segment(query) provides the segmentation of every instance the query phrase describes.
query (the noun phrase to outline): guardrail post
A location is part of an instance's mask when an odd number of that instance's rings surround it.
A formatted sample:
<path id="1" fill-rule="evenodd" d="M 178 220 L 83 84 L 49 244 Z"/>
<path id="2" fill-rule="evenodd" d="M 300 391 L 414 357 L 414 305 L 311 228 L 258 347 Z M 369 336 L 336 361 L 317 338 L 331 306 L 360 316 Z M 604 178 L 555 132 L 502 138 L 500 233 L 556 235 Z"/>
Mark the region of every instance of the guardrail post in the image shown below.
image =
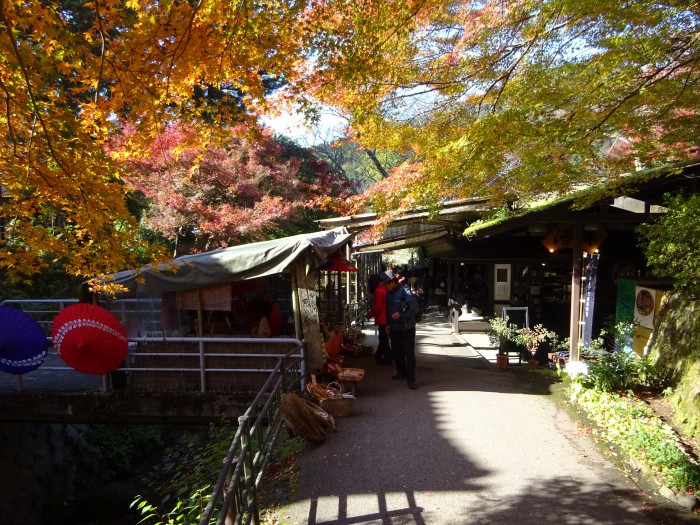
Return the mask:
<path id="1" fill-rule="evenodd" d="M 206 381 L 205 360 L 204 341 L 200 340 L 199 343 L 199 353 L 200 375 L 200 389 L 201 393 L 206 393 Z"/>
<path id="2" fill-rule="evenodd" d="M 237 501 L 231 501 L 227 508 L 225 508 L 225 518 L 224 525 L 234 525 L 236 520 L 239 506 Z M 228 491 L 228 488 L 231 484 L 233 480 L 233 475 L 238 458 L 236 457 L 232 463 L 227 467 L 228 471 L 224 486 Z M 223 463 L 227 465 L 227 458 L 224 458 Z M 224 492 L 224 504 L 226 500 L 226 492 Z"/>
<path id="3" fill-rule="evenodd" d="M 307 379 L 307 363 L 306 361 L 307 357 L 306 346 L 306 342 L 302 341 L 300 349 L 301 349 L 300 372 L 301 377 L 300 380 L 301 385 L 300 386 L 302 391 L 305 391 L 306 387 Z"/>
<path id="4" fill-rule="evenodd" d="M 250 441 L 250 429 L 248 421 L 249 416 L 245 415 L 238 418 L 239 424 L 242 430 L 241 437 L 241 450 L 244 451 L 242 460 L 243 460 L 244 477 L 245 481 L 246 505 L 248 512 L 252 513 L 250 522 L 258 525 L 260 521 L 256 490 L 256 476 L 253 465 L 253 454 L 252 445 Z"/>

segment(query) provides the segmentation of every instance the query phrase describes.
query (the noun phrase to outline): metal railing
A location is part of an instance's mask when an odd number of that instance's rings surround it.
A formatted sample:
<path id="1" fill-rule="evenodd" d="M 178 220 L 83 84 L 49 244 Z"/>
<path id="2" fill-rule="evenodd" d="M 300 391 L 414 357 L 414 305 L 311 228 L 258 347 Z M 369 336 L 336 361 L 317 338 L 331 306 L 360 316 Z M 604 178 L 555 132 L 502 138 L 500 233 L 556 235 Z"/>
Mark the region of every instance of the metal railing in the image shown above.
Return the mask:
<path id="1" fill-rule="evenodd" d="M 223 337 L 143 337 L 141 338 L 129 338 L 128 341 L 137 345 L 137 350 L 130 350 L 126 361 L 133 363 L 119 368 L 120 371 L 131 372 L 161 372 L 184 373 L 198 372 L 199 376 L 199 390 L 203 393 L 208 392 L 207 381 L 207 373 L 216 373 L 241 374 L 248 373 L 273 374 L 277 368 L 255 367 L 242 368 L 231 366 L 211 366 L 207 364 L 208 360 L 214 358 L 224 358 L 228 360 L 244 358 L 288 358 L 293 355 L 299 358 L 300 372 L 302 376 L 306 375 L 303 353 L 303 342 L 294 338 L 245 338 Z M 234 345 L 283 345 L 290 344 L 296 346 L 290 353 L 257 353 L 207 352 L 206 347 L 211 344 Z M 144 357 L 167 358 L 198 358 L 198 367 L 168 367 L 138 366 L 139 359 Z M 145 352 L 138 349 L 138 345 L 150 343 L 181 344 L 197 345 L 197 353 L 177 352 Z"/>
<path id="2" fill-rule="evenodd" d="M 17 300 L 5 300 L 0 302 L 0 306 L 8 306 L 20 308 L 36 320 L 41 327 L 45 334 L 50 335 L 53 321 L 56 315 L 64 308 L 78 302 L 78 299 L 19 299 Z"/>
<path id="3" fill-rule="evenodd" d="M 292 353 L 280 359 L 277 366 L 249 406 L 244 415 L 238 418 L 239 425 L 208 503 L 200 520 L 200 525 L 209 525 L 214 522 L 218 525 L 259 524 L 260 520 L 257 494 L 266 468 L 271 458 L 284 424 L 281 408 L 281 394 L 294 390 L 301 391 L 304 387 L 304 375 L 292 373 L 294 365 Z"/>
<path id="4" fill-rule="evenodd" d="M 295 338 L 208 337 L 164 337 L 159 333 L 157 336 L 141 337 L 128 337 L 128 354 L 117 372 L 130 376 L 152 372 L 162 377 L 162 373 L 183 376 L 187 374 L 198 374 L 198 391 L 208 393 L 207 374 L 220 373 L 232 375 L 260 374 L 261 378 L 255 382 L 255 392 L 264 376 L 273 372 L 272 359 L 282 358 L 287 350 L 283 348 L 277 353 L 249 352 L 234 351 L 231 347 L 238 345 L 276 345 L 293 345 L 301 356 L 302 342 Z M 21 299 L 1 301 L 0 305 L 20 308 L 37 321 L 47 335 L 49 350 L 45 361 L 37 370 L 27 373 L 34 379 L 41 375 L 44 382 L 49 383 L 46 373 L 66 373 L 76 377 L 80 376 L 87 377 L 64 363 L 52 347 L 51 326 L 55 317 L 63 308 L 76 303 L 76 299 Z M 161 302 L 150 299 L 123 299 L 103 305 L 122 322 L 129 316 L 140 315 L 143 319 L 153 312 L 154 305 Z M 111 374 L 107 374 L 102 377 L 102 390 L 109 392 L 113 387 Z M 23 391 L 23 375 L 16 375 L 15 380 L 17 391 Z M 261 366 L 250 366 L 259 357 Z M 179 347 L 180 351 L 169 351 L 167 347 Z M 244 362 L 242 367 L 234 361 Z M 211 365 L 213 359 L 219 366 Z M 159 351 L 150 351 L 156 347 Z M 302 369 L 302 376 L 307 373 Z M 217 348 L 211 349 L 214 344 Z"/>
<path id="5" fill-rule="evenodd" d="M 300 376 L 306 377 L 303 342 L 294 338 L 257 338 L 167 337 L 145 337 L 141 338 L 129 338 L 128 352 L 123 365 L 115 371 L 128 374 L 159 373 L 178 375 L 198 373 L 198 391 L 202 393 L 210 392 L 207 383 L 208 374 L 215 373 L 229 374 L 233 376 L 237 374 L 274 374 L 277 367 L 266 366 L 248 367 L 238 367 L 233 364 L 226 366 L 219 365 L 213 366 L 207 363 L 212 358 L 222 358 L 231 362 L 244 358 L 265 360 L 295 357 L 299 360 Z M 292 345 L 293 349 L 289 353 L 235 352 L 209 352 L 206 347 L 213 344 L 228 346 L 244 345 Z M 55 366 L 44 364 L 28 374 L 49 372 L 66 373 L 87 377 L 57 358 L 57 352 L 50 350 L 47 357 L 54 357 Z M 143 347 L 138 345 L 146 345 L 150 343 L 157 343 L 164 346 L 176 344 L 183 345 L 196 345 L 197 352 L 178 352 L 166 351 L 148 352 L 142 351 Z M 174 360 L 179 361 L 193 361 L 197 359 L 197 365 L 183 366 L 154 366 L 154 361 Z M 111 374 L 107 374 L 102 377 L 102 390 L 107 391 L 112 389 Z M 16 375 L 16 388 L 19 393 L 23 390 L 22 375 Z M 141 364 L 144 358 L 150 358 L 147 365 Z"/>
<path id="6" fill-rule="evenodd" d="M 9 306 L 19 308 L 36 320 L 46 334 L 50 335 L 54 319 L 59 312 L 68 306 L 78 303 L 78 299 L 13 299 L 0 301 L 0 306 Z M 138 317 L 143 323 L 144 334 L 148 331 L 148 324 L 157 323 L 150 318 L 159 318 L 161 299 L 149 298 L 145 299 L 121 299 L 100 304 L 104 308 L 112 313 L 122 324 L 130 317 Z M 155 326 L 154 331 L 162 333 L 159 326 Z"/>
<path id="7" fill-rule="evenodd" d="M 129 348 L 125 364 L 117 370 L 129 373 L 157 372 L 177 374 L 199 372 L 199 391 L 207 393 L 207 373 L 216 372 L 235 374 L 253 373 L 270 374 L 243 415 L 238 418 L 238 427 L 207 505 L 200 520 L 200 525 L 215 523 L 219 525 L 259 524 L 260 520 L 257 493 L 284 426 L 281 406 L 282 394 L 293 391 L 301 392 L 305 389 L 306 375 L 304 342 L 294 338 L 244 338 L 140 337 L 128 338 Z M 287 353 L 244 353 L 206 352 L 208 344 L 255 344 L 294 345 Z M 259 367 L 255 368 L 211 367 L 207 365 L 208 358 L 277 358 L 277 364 L 271 368 Z M 198 366 L 179 367 L 167 366 L 138 366 L 138 357 L 198 359 Z M 197 345 L 197 352 L 144 352 L 142 348 L 150 343 Z M 34 311 L 53 315 L 75 300 L 57 300 L 53 301 L 37 300 L 36 304 L 49 302 L 51 306 L 48 310 L 39 308 Z M 41 366 L 37 370 L 48 372 L 78 372 L 57 359 L 60 366 Z M 103 377 L 103 390 L 109 390 L 110 386 L 109 374 Z M 21 390 L 21 376 L 18 376 L 18 390 Z M 12 304 L 16 301 L 5 301 L 1 304 Z M 16 303 L 31 303 L 35 302 L 23 300 Z M 55 357 L 57 352 L 49 352 Z"/>

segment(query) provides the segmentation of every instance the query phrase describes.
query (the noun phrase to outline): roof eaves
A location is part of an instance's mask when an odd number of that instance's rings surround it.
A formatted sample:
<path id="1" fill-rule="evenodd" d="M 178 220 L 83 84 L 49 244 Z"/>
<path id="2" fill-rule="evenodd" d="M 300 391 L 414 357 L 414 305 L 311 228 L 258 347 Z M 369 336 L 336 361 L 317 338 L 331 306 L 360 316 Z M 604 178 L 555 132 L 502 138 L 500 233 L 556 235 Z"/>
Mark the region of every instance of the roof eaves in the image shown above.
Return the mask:
<path id="1" fill-rule="evenodd" d="M 567 194 L 539 200 L 514 211 L 509 215 L 483 221 L 475 221 L 465 229 L 463 235 L 476 235 L 516 221 L 527 216 L 570 203 L 576 208 L 583 209 L 606 199 L 623 196 L 631 190 L 633 191 L 635 185 L 640 185 L 664 177 L 687 174 L 700 168 L 700 162 L 689 162 L 688 163 L 668 165 L 625 174 L 612 180 L 604 181 L 598 184 L 579 188 Z"/>

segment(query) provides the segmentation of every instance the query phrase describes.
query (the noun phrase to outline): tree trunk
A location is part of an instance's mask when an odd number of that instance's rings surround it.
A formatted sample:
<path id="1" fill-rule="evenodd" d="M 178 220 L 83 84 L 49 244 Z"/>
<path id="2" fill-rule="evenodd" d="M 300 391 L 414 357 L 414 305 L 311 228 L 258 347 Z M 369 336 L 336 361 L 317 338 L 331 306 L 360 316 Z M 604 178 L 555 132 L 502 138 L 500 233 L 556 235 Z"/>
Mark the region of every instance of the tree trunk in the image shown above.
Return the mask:
<path id="1" fill-rule="evenodd" d="M 371 150 L 367 149 L 365 151 L 367 155 L 372 161 L 377 169 L 380 173 L 383 178 L 388 178 L 389 175 L 376 156 L 375 150 Z"/>

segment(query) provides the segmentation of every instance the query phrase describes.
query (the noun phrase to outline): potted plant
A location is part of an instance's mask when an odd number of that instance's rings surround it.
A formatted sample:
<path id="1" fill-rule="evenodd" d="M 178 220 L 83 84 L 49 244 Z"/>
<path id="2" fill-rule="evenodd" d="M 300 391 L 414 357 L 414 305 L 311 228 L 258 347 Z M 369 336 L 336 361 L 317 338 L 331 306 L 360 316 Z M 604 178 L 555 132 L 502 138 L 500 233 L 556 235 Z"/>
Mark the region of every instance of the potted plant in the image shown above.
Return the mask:
<path id="1" fill-rule="evenodd" d="M 545 328 L 541 323 L 532 328 L 526 327 L 520 328 L 516 330 L 515 341 L 527 349 L 530 355 L 530 358 L 528 362 L 531 367 L 535 367 L 538 363 L 535 357 L 535 355 L 541 343 L 545 342 L 547 339 L 554 338 L 555 334 Z"/>
<path id="2" fill-rule="evenodd" d="M 496 317 L 489 320 L 489 326 L 487 329 L 487 333 L 491 345 L 498 347 L 498 352 L 496 362 L 497 369 L 505 369 L 508 365 L 508 351 L 516 342 L 518 330 L 516 325 L 508 322 L 507 318 Z"/>

